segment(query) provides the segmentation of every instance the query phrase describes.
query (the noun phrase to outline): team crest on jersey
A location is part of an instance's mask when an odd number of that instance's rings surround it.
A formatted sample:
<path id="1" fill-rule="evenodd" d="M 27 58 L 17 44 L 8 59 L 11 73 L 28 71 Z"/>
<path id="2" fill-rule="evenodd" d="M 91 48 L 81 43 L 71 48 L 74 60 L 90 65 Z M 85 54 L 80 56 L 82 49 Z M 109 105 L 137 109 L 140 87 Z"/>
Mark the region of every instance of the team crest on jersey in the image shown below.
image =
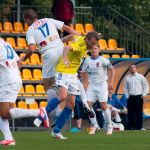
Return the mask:
<path id="1" fill-rule="evenodd" d="M 98 61 L 96 64 L 96 67 L 99 67 L 100 65 Z"/>

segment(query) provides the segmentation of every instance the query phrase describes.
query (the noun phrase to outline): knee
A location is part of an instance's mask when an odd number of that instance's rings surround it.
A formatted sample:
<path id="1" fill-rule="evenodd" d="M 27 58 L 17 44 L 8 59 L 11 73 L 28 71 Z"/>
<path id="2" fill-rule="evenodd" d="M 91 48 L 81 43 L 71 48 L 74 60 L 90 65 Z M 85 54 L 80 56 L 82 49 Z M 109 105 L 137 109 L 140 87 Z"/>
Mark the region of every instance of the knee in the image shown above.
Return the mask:
<path id="1" fill-rule="evenodd" d="M 65 92 L 63 95 L 62 93 L 59 97 L 60 101 L 64 101 L 67 97 L 67 94 Z"/>
<path id="2" fill-rule="evenodd" d="M 101 103 L 101 109 L 104 111 L 108 109 L 109 108 L 107 104 L 108 103 Z"/>

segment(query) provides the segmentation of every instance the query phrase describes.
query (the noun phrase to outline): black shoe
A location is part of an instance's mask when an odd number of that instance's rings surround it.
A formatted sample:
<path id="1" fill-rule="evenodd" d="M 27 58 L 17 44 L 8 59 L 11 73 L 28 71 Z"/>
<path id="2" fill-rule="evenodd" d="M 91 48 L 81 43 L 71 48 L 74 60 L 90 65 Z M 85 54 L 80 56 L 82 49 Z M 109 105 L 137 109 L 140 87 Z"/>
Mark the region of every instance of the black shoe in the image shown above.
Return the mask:
<path id="1" fill-rule="evenodd" d="M 88 116 L 91 118 L 94 118 L 95 116 L 94 112 L 89 109 L 90 108 L 84 107 L 84 111 L 87 115 Z"/>

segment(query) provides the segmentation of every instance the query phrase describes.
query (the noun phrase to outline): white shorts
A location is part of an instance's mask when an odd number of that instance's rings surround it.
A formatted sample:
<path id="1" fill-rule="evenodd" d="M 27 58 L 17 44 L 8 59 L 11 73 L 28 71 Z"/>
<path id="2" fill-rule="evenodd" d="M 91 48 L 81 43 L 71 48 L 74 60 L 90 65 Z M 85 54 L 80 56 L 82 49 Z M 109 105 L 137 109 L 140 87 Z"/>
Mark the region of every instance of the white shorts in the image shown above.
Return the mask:
<path id="1" fill-rule="evenodd" d="M 59 47 L 61 48 L 52 48 L 49 50 L 48 50 L 42 54 L 43 64 L 42 70 L 42 74 L 43 78 L 47 78 L 54 77 L 55 75 L 55 69 L 57 64 L 62 56 L 63 52 L 63 47 Z"/>
<path id="2" fill-rule="evenodd" d="M 86 92 L 87 100 L 93 102 L 93 103 L 97 100 L 99 100 L 99 102 L 107 102 L 108 98 L 108 86 L 107 82 L 102 83 L 104 84 L 92 85 L 94 84 L 89 84 L 89 85 Z"/>
<path id="3" fill-rule="evenodd" d="M 15 103 L 16 100 L 19 92 L 22 85 L 21 83 L 14 83 L 10 84 L 0 87 L 0 102 L 4 102 Z"/>
<path id="4" fill-rule="evenodd" d="M 75 75 L 70 74 L 56 73 L 56 79 L 55 77 L 56 83 L 58 86 L 62 86 L 66 88 L 67 89 L 69 94 L 76 95 L 80 95 L 78 84 L 77 74 Z"/>

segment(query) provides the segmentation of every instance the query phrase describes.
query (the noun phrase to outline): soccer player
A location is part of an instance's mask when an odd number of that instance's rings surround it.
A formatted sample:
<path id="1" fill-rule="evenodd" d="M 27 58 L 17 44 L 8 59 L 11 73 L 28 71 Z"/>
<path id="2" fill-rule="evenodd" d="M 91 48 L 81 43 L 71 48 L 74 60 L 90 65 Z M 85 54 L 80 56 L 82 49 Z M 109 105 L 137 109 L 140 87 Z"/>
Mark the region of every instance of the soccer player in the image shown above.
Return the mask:
<path id="1" fill-rule="evenodd" d="M 28 45 L 28 49 L 27 54 L 20 60 L 24 61 L 29 58 L 36 49 L 35 47 L 37 44 L 40 50 L 38 51 L 41 53 L 43 61 L 42 72 L 44 86 L 46 93 L 47 91 L 48 100 L 52 99 L 50 98 L 57 96 L 52 88 L 55 82 L 55 71 L 56 65 L 58 62 L 63 53 L 64 44 L 63 43 L 59 36 L 57 29 L 60 30 L 66 31 L 72 34 L 79 35 L 77 32 L 70 27 L 65 25 L 63 22 L 49 18 L 38 19 L 38 15 L 37 14 L 34 10 L 30 9 L 24 12 L 24 19 L 26 23 L 30 26 L 26 34 L 26 38 Z"/>
<path id="2" fill-rule="evenodd" d="M 90 32 L 85 36 L 87 37 L 77 36 L 73 36 L 73 38 L 75 42 L 70 46 L 66 46 L 64 52 L 63 59 L 61 59 L 56 68 L 57 73 L 56 76 L 56 83 L 58 86 L 58 97 L 53 98 L 48 104 L 46 107 L 47 112 L 48 114 L 54 109 L 58 106 L 57 105 L 66 99 L 66 105 L 57 121 L 57 123 L 51 135 L 56 138 L 62 139 L 66 139 L 60 132 L 65 123 L 71 114 L 72 110 L 74 107 L 75 99 L 76 95 L 80 95 L 80 92 L 78 84 L 77 71 L 80 65 L 80 63 L 82 56 L 86 53 L 88 48 L 90 48 L 93 43 L 97 43 L 99 39 L 99 36 L 97 32 L 93 31 L 94 32 Z"/>
<path id="3" fill-rule="evenodd" d="M 107 103 L 108 97 L 108 90 L 112 90 L 113 89 L 114 73 L 114 69 L 109 60 L 101 56 L 99 56 L 100 50 L 100 49 L 99 45 L 95 44 L 97 45 L 92 46 L 91 53 L 91 57 L 86 58 L 82 68 L 82 71 L 88 74 L 88 85 L 86 93 L 88 101 L 89 107 L 91 108 L 93 107 L 93 103 L 98 99 L 100 103 L 102 111 L 103 111 L 105 122 L 107 122 L 107 134 L 110 135 L 112 134 L 113 130 L 111 122 L 111 114 Z M 95 127 L 93 131 L 89 134 L 95 134 L 96 131 L 98 126 L 97 127 L 97 122 L 95 116 L 91 121 L 92 125 Z M 110 79 L 108 85 L 107 82 L 107 69 L 110 71 L 109 78 Z M 83 82 L 84 84 L 85 80 Z"/>
<path id="4" fill-rule="evenodd" d="M 24 109 L 18 108 L 13 108 L 18 94 L 20 90 L 22 83 L 20 75 L 19 68 L 17 68 L 21 66 L 21 62 L 19 57 L 16 53 L 12 48 L 10 44 L 1 39 L 0 40 L 0 129 L 2 132 L 4 136 L 4 140 L 0 141 L 0 145 L 15 145 L 15 141 L 13 138 L 9 128 L 9 124 L 8 119 L 10 118 L 14 118 L 14 119 L 18 118 L 29 117 L 33 117 L 40 116 L 42 121 L 44 121 L 44 124 L 48 129 L 49 125 L 49 120 L 47 115 L 45 109 L 35 110 Z"/>

